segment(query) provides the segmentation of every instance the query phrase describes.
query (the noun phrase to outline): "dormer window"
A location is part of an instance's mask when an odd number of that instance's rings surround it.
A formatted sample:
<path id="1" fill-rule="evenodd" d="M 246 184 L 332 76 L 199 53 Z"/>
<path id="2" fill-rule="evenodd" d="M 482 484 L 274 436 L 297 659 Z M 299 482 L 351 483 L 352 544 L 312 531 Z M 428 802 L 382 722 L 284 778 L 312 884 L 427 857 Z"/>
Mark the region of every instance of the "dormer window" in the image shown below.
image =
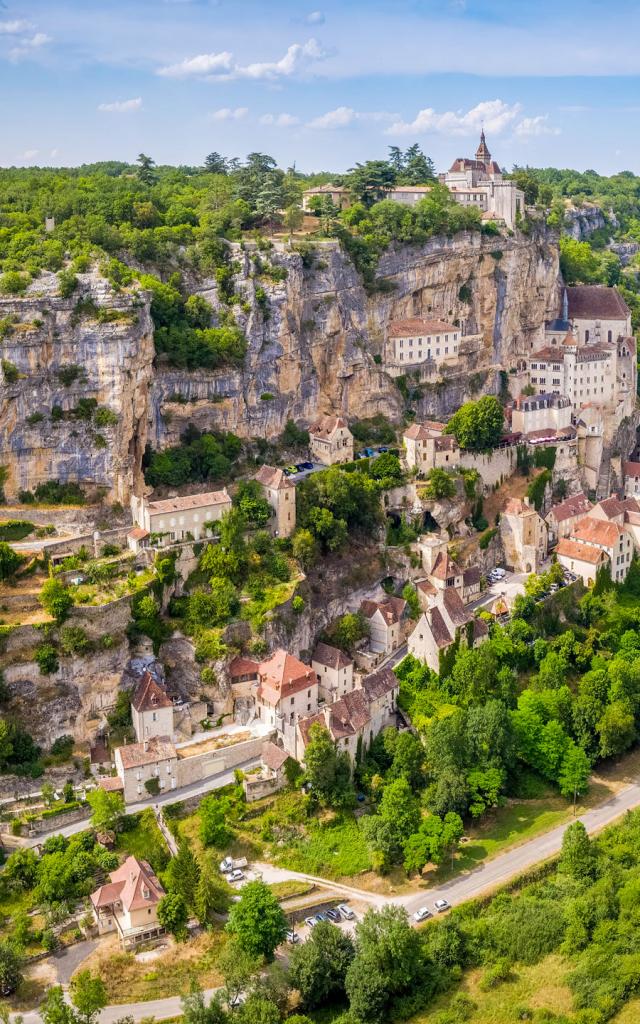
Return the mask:
<path id="1" fill-rule="evenodd" d="M 151 894 L 149 889 L 147 886 L 143 886 L 142 892 L 144 900 L 148 900 L 151 898 Z"/>

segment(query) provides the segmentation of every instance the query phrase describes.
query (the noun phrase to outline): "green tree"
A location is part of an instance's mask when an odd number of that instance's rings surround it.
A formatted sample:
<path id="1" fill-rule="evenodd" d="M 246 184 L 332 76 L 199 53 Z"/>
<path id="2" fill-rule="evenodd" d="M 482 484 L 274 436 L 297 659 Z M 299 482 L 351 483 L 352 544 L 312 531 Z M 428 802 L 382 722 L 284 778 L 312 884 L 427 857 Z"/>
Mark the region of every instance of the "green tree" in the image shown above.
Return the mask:
<path id="1" fill-rule="evenodd" d="M 420 807 L 406 778 L 400 777 L 385 786 L 377 814 L 362 819 L 361 828 L 368 843 L 377 856 L 377 862 L 380 870 L 387 870 L 391 864 L 399 862 L 402 857 L 404 844 L 407 837 L 418 829 L 420 822 Z"/>
<path id="2" fill-rule="evenodd" d="M 72 1002 L 77 1012 L 77 1018 L 80 1024 L 93 1024 L 97 1019 L 99 1012 L 107 1005 L 107 995 L 104 983 L 98 975 L 93 975 L 90 970 L 81 970 L 70 982 L 70 991 Z"/>
<path id="3" fill-rule="evenodd" d="M 350 937 L 328 922 L 321 922 L 311 932 L 307 941 L 292 950 L 289 962 L 290 977 L 293 987 L 299 991 L 305 1005 L 309 1008 L 323 1006 L 344 996 L 346 973 L 355 955 L 354 945 Z"/>
<path id="4" fill-rule="evenodd" d="M 559 867 L 561 871 L 578 880 L 584 880 L 592 878 L 595 872 L 596 862 L 595 852 L 583 822 L 577 821 L 567 827 L 563 836 Z"/>
<path id="5" fill-rule="evenodd" d="M 370 160 L 363 164 L 359 163 L 348 171 L 347 186 L 355 202 L 361 202 L 365 207 L 369 207 L 385 198 L 393 188 L 396 182 L 396 173 L 394 169 L 388 162 L 381 160 Z"/>
<path id="6" fill-rule="evenodd" d="M 164 875 L 164 880 L 169 891 L 178 893 L 183 896 L 188 908 L 194 907 L 195 901 L 195 896 L 201 874 L 199 865 L 190 847 L 186 841 L 182 840 L 179 845 L 177 854 L 171 859 Z"/>
<path id="7" fill-rule="evenodd" d="M 491 450 L 496 446 L 502 434 L 504 419 L 504 412 L 497 398 L 491 395 L 485 395 L 477 401 L 471 401 L 463 404 L 449 421 L 446 428 L 446 432 L 454 435 L 461 448 L 479 451 Z"/>
<path id="8" fill-rule="evenodd" d="M 244 951 L 256 957 L 261 956 L 270 961 L 276 948 L 284 939 L 288 926 L 286 917 L 276 897 L 268 886 L 261 881 L 257 880 L 246 883 L 242 889 L 239 901 L 232 906 L 226 927 L 229 932 L 236 937 L 238 943 Z"/>
<path id="9" fill-rule="evenodd" d="M 173 934 L 178 941 L 186 941 L 187 933 L 187 924 L 189 917 L 188 908 L 184 897 L 178 893 L 167 893 L 159 902 L 157 910 L 158 921 L 169 933 Z"/>
<path id="10" fill-rule="evenodd" d="M 350 651 L 354 649 L 358 641 L 367 637 L 369 633 L 369 626 L 367 621 L 362 614 L 358 613 L 347 613 L 340 618 L 332 627 L 330 631 L 330 639 L 332 643 L 343 650 Z"/>
<path id="11" fill-rule="evenodd" d="M 327 729 L 318 723 L 314 723 L 309 730 L 309 741 L 305 750 L 306 778 L 320 801 L 326 805 L 336 807 L 348 805 L 353 802 L 353 789 L 351 781 L 351 766 L 348 754 L 343 751 L 338 751 Z"/>
<path id="12" fill-rule="evenodd" d="M 214 846 L 222 849 L 229 841 L 232 834 L 226 825 L 230 808 L 230 802 L 228 798 L 210 794 L 201 801 L 199 809 L 200 825 L 200 837 L 205 846 Z"/>
<path id="13" fill-rule="evenodd" d="M 14 575 L 19 567 L 24 562 L 24 557 L 13 550 L 7 542 L 0 541 L 0 580 L 4 580 Z"/>
<path id="14" fill-rule="evenodd" d="M 205 869 L 200 871 L 200 875 L 195 890 L 193 903 L 196 916 L 202 926 L 211 925 L 215 920 L 217 915 L 225 913 L 228 909 L 230 902 L 230 896 L 227 886 L 215 877 L 212 865 L 207 865 Z"/>
<path id="15" fill-rule="evenodd" d="M 220 994 L 215 993 L 208 1005 L 205 1001 L 204 994 L 196 983 L 192 981 L 190 992 L 181 998 L 182 1010 L 182 1018 L 185 1024 L 227 1024 L 229 1016 L 223 1005 Z M 125 1024 L 125 1022 L 116 1022 L 116 1024 Z"/>
<path id="16" fill-rule="evenodd" d="M 140 153 L 137 159 L 138 168 L 137 172 L 139 180 L 146 185 L 153 185 L 157 180 L 157 175 L 155 169 L 155 161 L 144 153 Z"/>
<path id="17" fill-rule="evenodd" d="M 69 612 L 74 604 L 74 599 L 70 589 L 63 584 L 58 578 L 49 578 L 43 585 L 40 592 L 39 600 L 44 609 L 49 613 L 56 623 L 61 624 L 67 617 Z"/>
<path id="18" fill-rule="evenodd" d="M 422 491 L 422 496 L 429 500 L 441 500 L 454 498 L 456 494 L 456 485 L 451 473 L 440 467 L 434 467 L 426 474 L 426 484 Z"/>
<path id="19" fill-rule="evenodd" d="M 599 737 L 599 752 L 601 757 L 605 758 L 619 754 L 630 747 L 636 738 L 636 728 L 633 714 L 625 701 L 617 701 L 607 706 L 596 727 Z"/>
<path id="20" fill-rule="evenodd" d="M 20 955 L 9 941 L 5 940 L 0 940 L 0 995 L 6 998 L 15 992 L 22 980 L 22 959 Z"/>
<path id="21" fill-rule="evenodd" d="M 10 758 L 13 753 L 12 731 L 10 725 L 4 718 L 0 718 L 0 769 L 5 769 Z"/>
<path id="22" fill-rule="evenodd" d="M 252 981 L 257 977 L 263 966 L 263 958 L 248 952 L 241 946 L 235 937 L 231 937 L 224 946 L 216 962 L 216 967 L 224 982 L 223 995 L 225 1004 L 230 1007 L 235 1007 L 238 1003 L 240 995 L 248 990 Z"/>
<path id="23" fill-rule="evenodd" d="M 436 815 L 430 815 L 422 821 L 418 830 L 407 837 L 404 846 L 404 863 L 405 869 L 408 873 L 421 872 L 426 863 L 440 864 L 448 856 L 453 859 L 464 831 L 462 820 L 456 813 L 449 812 L 442 819 Z"/>
<path id="24" fill-rule="evenodd" d="M 582 748 L 573 743 L 568 748 L 563 759 L 559 776 L 559 788 L 563 796 L 573 799 L 574 813 L 578 796 L 586 792 L 588 788 L 591 765 L 588 757 Z"/>
<path id="25" fill-rule="evenodd" d="M 125 813 L 124 797 L 118 792 L 110 792 L 98 787 L 87 793 L 87 800 L 92 810 L 90 821 L 93 828 L 99 831 L 116 831 Z"/>
<path id="26" fill-rule="evenodd" d="M 347 972 L 345 985 L 351 1012 L 356 1019 L 371 1024 L 381 1024 L 391 1016 L 394 1001 L 405 994 L 418 989 L 425 979 L 425 962 L 420 934 L 410 926 L 405 909 L 395 905 L 389 905 L 380 910 L 369 910 L 356 927 L 356 955 Z"/>
<path id="27" fill-rule="evenodd" d="M 419 618 L 421 613 L 420 603 L 417 591 L 415 587 L 411 582 L 407 582 L 402 591 L 402 597 L 407 602 L 410 617 L 415 620 Z"/>
<path id="28" fill-rule="evenodd" d="M 318 544 L 313 534 L 307 529 L 298 529 L 293 536 L 292 541 L 292 553 L 294 558 L 301 564 L 304 569 L 308 569 L 315 563 L 318 553 Z"/>

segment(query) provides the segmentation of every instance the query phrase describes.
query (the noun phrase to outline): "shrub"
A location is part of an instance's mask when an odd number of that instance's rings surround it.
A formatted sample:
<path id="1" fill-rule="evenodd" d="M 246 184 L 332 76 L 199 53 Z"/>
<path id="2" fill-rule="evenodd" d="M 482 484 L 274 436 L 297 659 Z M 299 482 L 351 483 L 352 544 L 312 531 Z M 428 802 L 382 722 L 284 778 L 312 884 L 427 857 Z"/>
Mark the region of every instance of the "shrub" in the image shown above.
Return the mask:
<path id="1" fill-rule="evenodd" d="M 305 604 L 304 599 L 300 595 L 296 595 L 292 601 L 292 607 L 293 611 L 299 614 L 304 610 Z"/>
<path id="2" fill-rule="evenodd" d="M 69 298 L 77 288 L 78 284 L 78 280 L 73 271 L 69 269 L 67 270 L 63 270 L 58 273 L 58 289 L 59 295 L 63 298 Z"/>
<path id="3" fill-rule="evenodd" d="M 71 364 L 64 367 L 60 367 L 56 373 L 57 378 L 63 386 L 67 387 L 74 383 L 84 372 L 82 367 L 76 364 Z"/>
<path id="4" fill-rule="evenodd" d="M 88 651 L 90 644 L 89 639 L 84 629 L 78 626 L 69 626 L 62 629 L 60 635 L 60 646 L 63 654 L 69 655 L 78 654 L 82 655 Z"/>
<path id="5" fill-rule="evenodd" d="M 153 796 L 157 796 L 160 791 L 160 785 L 158 777 L 153 777 L 145 781 L 144 786 L 146 790 L 149 794 Z"/>
<path id="6" fill-rule="evenodd" d="M 9 271 L 0 276 L 0 294 L 7 295 L 23 295 L 28 285 L 28 278 L 24 274 L 13 271 Z"/>
<path id="7" fill-rule="evenodd" d="M 95 411 L 94 422 L 98 427 L 107 427 L 116 425 L 119 421 L 118 415 L 111 409 L 105 406 L 101 406 Z"/>
<path id="8" fill-rule="evenodd" d="M 35 654 L 35 659 L 42 675 L 48 675 L 57 671 L 59 667 L 59 662 L 56 648 L 51 643 L 44 643 L 37 648 Z"/>
<path id="9" fill-rule="evenodd" d="M 498 527 L 493 527 L 488 529 L 487 529 L 480 535 L 478 543 L 480 549 L 485 550 L 489 545 L 498 532 Z"/>
<path id="10" fill-rule="evenodd" d="M 41 412 L 36 412 L 26 417 L 26 423 L 30 426 L 34 426 L 44 420 L 44 416 Z"/>
<path id="11" fill-rule="evenodd" d="M 10 361 L 2 358 L 1 364 L 3 373 L 6 383 L 11 384 L 16 383 L 20 378 L 20 373 L 16 365 Z"/>

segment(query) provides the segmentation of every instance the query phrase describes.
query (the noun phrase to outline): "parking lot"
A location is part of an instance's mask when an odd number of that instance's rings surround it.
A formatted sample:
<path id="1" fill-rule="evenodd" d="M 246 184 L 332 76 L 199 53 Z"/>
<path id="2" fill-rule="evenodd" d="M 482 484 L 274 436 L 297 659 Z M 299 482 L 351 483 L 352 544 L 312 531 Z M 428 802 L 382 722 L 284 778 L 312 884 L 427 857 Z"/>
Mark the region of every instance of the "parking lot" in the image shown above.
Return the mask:
<path id="1" fill-rule="evenodd" d="M 284 475 L 294 482 L 297 482 L 304 479 L 313 473 L 328 469 L 326 465 L 309 461 L 304 461 L 297 464 L 293 464 L 283 467 Z M 365 448 L 355 453 L 354 459 L 359 460 L 365 458 L 375 459 L 391 449 L 387 445 L 374 448 Z"/>

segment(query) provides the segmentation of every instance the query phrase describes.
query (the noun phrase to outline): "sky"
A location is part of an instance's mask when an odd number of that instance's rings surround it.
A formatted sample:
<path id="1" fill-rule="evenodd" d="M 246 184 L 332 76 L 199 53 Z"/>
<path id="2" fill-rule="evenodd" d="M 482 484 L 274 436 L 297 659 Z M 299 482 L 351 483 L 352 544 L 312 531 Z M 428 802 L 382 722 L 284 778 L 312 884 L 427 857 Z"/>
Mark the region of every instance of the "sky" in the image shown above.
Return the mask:
<path id="1" fill-rule="evenodd" d="M 385 157 L 391 144 L 406 148 L 416 141 L 441 170 L 475 150 L 482 123 L 493 158 L 509 170 L 514 164 L 594 169 L 606 175 L 624 169 L 640 172 L 640 4 L 633 0 L 449 0 L 197 0 L 0 0 L 0 166 L 64 166 L 109 159 L 133 161 L 142 150 L 160 163 L 200 165 L 211 150 L 241 158 L 255 150 L 269 153 L 284 167 L 295 165 L 300 171 L 345 171 L 357 161 Z"/>

